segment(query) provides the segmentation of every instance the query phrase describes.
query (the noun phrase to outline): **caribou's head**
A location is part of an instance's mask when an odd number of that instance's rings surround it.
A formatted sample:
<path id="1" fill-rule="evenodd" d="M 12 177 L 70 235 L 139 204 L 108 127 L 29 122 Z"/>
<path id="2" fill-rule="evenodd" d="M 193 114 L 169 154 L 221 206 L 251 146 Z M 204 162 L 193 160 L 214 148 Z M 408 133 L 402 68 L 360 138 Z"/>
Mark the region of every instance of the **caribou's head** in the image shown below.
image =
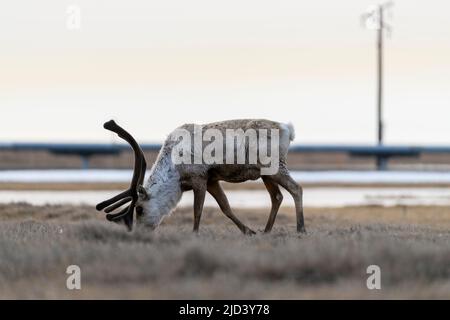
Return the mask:
<path id="1" fill-rule="evenodd" d="M 136 207 L 136 212 L 139 222 L 141 215 L 142 217 L 145 213 L 146 202 L 150 199 L 145 189 L 142 185 L 145 176 L 146 166 L 145 158 L 142 150 L 136 141 L 128 132 L 118 125 L 112 120 L 110 120 L 103 125 L 105 129 L 115 132 L 120 137 L 129 143 L 134 151 L 135 159 L 134 170 L 130 188 L 123 192 L 107 200 L 97 204 L 96 209 L 100 211 L 103 210 L 107 213 L 106 217 L 109 221 L 118 222 L 116 223 L 122 222 L 127 226 L 128 230 L 132 231 L 134 210 Z M 128 206 L 115 213 L 111 212 L 127 203 L 130 202 Z"/>
<path id="2" fill-rule="evenodd" d="M 151 184 L 151 181 L 147 187 L 139 186 L 138 191 L 138 199 L 136 207 L 137 221 L 139 225 L 153 230 L 158 227 L 165 215 L 169 213 L 168 206 L 168 197 L 173 190 L 170 184 L 161 183 L 157 184 Z"/>

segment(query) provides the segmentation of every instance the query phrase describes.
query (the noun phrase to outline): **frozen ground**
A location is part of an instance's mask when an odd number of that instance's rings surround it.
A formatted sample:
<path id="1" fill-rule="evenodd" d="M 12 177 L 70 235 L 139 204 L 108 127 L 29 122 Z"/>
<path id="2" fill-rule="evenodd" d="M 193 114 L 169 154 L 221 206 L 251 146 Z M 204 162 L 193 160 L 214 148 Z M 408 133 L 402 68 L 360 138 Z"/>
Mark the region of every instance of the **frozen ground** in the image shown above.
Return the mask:
<path id="1" fill-rule="evenodd" d="M 305 187 L 304 192 L 304 206 L 309 207 L 334 207 L 364 205 L 375 205 L 388 206 L 401 205 L 405 206 L 420 205 L 450 205 L 450 188 L 377 188 L 373 187 L 359 188 L 332 188 L 318 187 L 311 188 Z M 19 202 L 27 202 L 35 205 L 54 204 L 81 204 L 94 205 L 120 192 L 122 190 L 85 190 L 67 191 L 13 190 L 0 190 L 0 203 Z M 226 193 L 232 207 L 249 208 L 260 208 L 267 207 L 270 203 L 270 198 L 266 190 L 260 189 L 252 190 L 227 190 Z M 193 202 L 193 192 L 186 192 L 183 196 L 179 207 L 191 207 Z M 284 198 L 282 206 L 293 207 L 292 197 L 283 190 Z M 213 198 L 208 194 L 204 206 L 217 206 Z"/>
<path id="2" fill-rule="evenodd" d="M 323 183 L 332 184 L 336 183 L 343 184 L 349 183 L 354 184 L 372 184 L 376 183 L 385 184 L 450 184 L 450 172 L 428 171 L 322 171 L 293 171 L 292 174 L 295 179 L 302 183 Z M 129 182 L 132 175 L 132 170 L 5 170 L 0 172 L 0 183 L 13 182 L 11 183 L 25 182 L 43 183 L 52 182 L 95 182 L 99 183 L 104 182 Z"/>

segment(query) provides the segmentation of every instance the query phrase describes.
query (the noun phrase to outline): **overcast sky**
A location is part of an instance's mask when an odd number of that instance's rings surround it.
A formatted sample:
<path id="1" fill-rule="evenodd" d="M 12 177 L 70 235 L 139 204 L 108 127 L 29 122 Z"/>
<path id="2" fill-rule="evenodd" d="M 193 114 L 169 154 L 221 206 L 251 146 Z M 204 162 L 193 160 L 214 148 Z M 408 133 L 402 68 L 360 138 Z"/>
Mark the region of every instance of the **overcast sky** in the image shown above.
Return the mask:
<path id="1" fill-rule="evenodd" d="M 359 16 L 373 1 L 351 0 L 335 1 L 265 0 L 167 0 L 49 1 L 16 0 L 1 3 L 0 17 L 0 141 L 47 141 L 108 142 L 112 137 L 101 127 L 104 121 L 114 118 L 143 142 L 159 142 L 175 127 L 188 122 L 202 123 L 235 118 L 268 118 L 281 121 L 292 121 L 296 128 L 298 143 L 375 143 L 375 33 L 361 27 Z M 450 2 L 443 0 L 397 0 L 392 11 L 393 34 L 386 41 L 385 114 L 387 143 L 450 144 Z M 67 27 L 67 8 L 73 4 L 81 8 L 81 29 L 73 30 Z"/>

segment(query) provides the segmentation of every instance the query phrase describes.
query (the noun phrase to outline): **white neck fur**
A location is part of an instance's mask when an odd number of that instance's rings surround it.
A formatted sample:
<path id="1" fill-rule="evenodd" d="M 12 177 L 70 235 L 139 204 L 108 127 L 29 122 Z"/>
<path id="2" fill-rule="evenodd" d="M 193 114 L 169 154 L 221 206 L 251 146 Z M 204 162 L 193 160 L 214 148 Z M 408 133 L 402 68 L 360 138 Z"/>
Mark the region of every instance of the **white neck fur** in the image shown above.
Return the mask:
<path id="1" fill-rule="evenodd" d="M 146 213 L 145 219 L 145 223 L 155 226 L 159 224 L 164 216 L 169 215 L 176 206 L 181 198 L 182 194 L 180 186 L 180 176 L 178 171 L 172 162 L 170 148 L 164 146 L 161 150 L 155 163 L 150 172 L 150 176 L 146 183 L 145 188 L 150 197 L 150 199 L 142 204 Z"/>

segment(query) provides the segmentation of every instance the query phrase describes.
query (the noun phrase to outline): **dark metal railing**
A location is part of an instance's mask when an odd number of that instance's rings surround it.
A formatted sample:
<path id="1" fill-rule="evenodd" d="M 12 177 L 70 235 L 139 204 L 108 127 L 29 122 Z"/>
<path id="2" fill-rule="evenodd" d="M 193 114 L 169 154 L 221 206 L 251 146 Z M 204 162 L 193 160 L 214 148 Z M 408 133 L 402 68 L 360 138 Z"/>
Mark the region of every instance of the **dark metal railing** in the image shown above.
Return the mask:
<path id="1" fill-rule="evenodd" d="M 376 159 L 377 169 L 382 170 L 386 168 L 387 162 L 390 158 L 397 157 L 417 157 L 424 153 L 433 153 L 450 154 L 450 146 L 406 146 L 400 145 L 396 146 L 382 145 L 377 145 L 373 146 L 367 145 L 333 145 L 329 144 L 319 145 L 297 145 L 291 145 L 289 152 L 296 153 L 344 153 L 358 157 L 372 157 Z M 92 144 L 74 143 L 0 143 L 0 151 L 46 151 L 54 154 L 77 155 L 83 159 L 83 168 L 89 168 L 89 158 L 94 155 L 100 154 L 111 155 L 118 154 L 131 148 L 125 144 L 106 144 L 96 143 Z M 142 144 L 141 147 L 144 151 L 157 151 L 161 148 L 161 144 Z"/>

